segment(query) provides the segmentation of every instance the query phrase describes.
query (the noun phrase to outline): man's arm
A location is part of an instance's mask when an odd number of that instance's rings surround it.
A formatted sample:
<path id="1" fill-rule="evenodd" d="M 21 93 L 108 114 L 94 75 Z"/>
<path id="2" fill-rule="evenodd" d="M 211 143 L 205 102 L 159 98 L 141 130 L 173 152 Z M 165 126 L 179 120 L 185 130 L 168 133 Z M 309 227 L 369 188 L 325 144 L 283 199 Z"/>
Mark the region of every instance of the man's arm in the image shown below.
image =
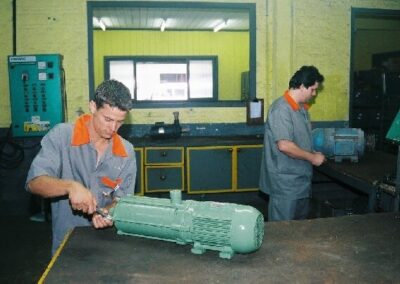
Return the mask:
<path id="1" fill-rule="evenodd" d="M 280 140 L 277 142 L 277 146 L 279 150 L 290 157 L 297 159 L 305 160 L 310 162 L 311 164 L 315 166 L 319 166 L 325 161 L 325 157 L 322 153 L 318 152 L 311 152 L 304 150 L 298 146 L 298 145 L 291 141 L 287 140 Z"/>
<path id="2" fill-rule="evenodd" d="M 28 186 L 30 192 L 41 196 L 47 198 L 62 196 L 67 195 L 71 203 L 71 207 L 75 210 L 79 210 L 84 213 L 91 214 L 95 212 L 97 203 L 95 198 L 91 192 L 80 183 L 72 180 L 65 180 L 52 177 L 48 176 L 39 176 L 29 181 Z"/>

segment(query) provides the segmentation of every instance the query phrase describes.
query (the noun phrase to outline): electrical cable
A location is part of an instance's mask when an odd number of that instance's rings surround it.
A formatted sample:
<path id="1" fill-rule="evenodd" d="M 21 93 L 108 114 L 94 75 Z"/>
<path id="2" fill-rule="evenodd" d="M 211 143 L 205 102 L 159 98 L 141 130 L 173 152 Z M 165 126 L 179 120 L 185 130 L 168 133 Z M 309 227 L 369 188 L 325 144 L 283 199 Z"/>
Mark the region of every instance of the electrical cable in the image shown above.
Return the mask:
<path id="1" fill-rule="evenodd" d="M 62 98 L 64 115 L 63 116 L 63 121 L 66 122 L 68 121 L 68 115 L 67 98 L 66 85 L 65 72 L 64 68 L 61 68 L 61 76 Z"/>
<path id="2" fill-rule="evenodd" d="M 22 146 L 12 141 L 11 136 L 11 125 L 9 129 L 8 128 L 7 134 L 4 140 L 0 142 L 0 167 L 6 169 L 12 169 L 18 167 L 20 164 L 24 159 L 25 155 L 24 150 Z"/>

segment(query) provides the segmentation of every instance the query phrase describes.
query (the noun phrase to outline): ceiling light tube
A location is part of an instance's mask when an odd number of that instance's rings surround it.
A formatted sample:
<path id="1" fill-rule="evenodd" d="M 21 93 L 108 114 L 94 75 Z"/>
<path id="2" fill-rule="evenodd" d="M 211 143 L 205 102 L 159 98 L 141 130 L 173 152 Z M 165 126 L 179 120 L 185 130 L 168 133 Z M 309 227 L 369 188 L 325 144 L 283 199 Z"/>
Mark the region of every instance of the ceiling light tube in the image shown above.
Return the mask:
<path id="1" fill-rule="evenodd" d="M 164 31 L 166 27 L 166 19 L 162 19 L 161 25 L 160 28 L 161 32 L 165 32 Z"/>
<path id="2" fill-rule="evenodd" d="M 104 31 L 106 30 L 106 26 L 102 19 L 101 18 L 98 22 L 101 29 Z"/>
<path id="3" fill-rule="evenodd" d="M 227 20 L 224 21 L 214 27 L 213 31 L 216 32 L 217 32 L 223 28 L 225 28 L 227 25 Z"/>

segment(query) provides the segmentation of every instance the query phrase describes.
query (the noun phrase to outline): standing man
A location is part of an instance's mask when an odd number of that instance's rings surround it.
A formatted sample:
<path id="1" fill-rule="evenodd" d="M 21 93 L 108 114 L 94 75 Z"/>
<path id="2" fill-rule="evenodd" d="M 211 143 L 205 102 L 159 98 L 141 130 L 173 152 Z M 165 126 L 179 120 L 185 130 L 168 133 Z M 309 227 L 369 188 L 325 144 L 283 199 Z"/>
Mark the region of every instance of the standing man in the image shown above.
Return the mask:
<path id="1" fill-rule="evenodd" d="M 115 80 L 108 80 L 100 84 L 96 90 L 94 100 L 90 101 L 89 108 L 91 113 L 80 116 L 74 124 L 66 123 L 58 124 L 45 135 L 41 142 L 42 148 L 33 161 L 27 177 L 26 187 L 29 192 L 51 199 L 53 240 L 52 247 L 53 255 L 68 231 L 76 226 L 93 226 L 98 229 L 114 225 L 111 221 L 95 213 L 97 208 L 108 208 L 113 205 L 114 198 L 134 192 L 136 173 L 136 163 L 133 145 L 117 134 L 117 131 L 123 123 L 131 107 L 131 96 L 127 87 Z"/>
<path id="2" fill-rule="evenodd" d="M 324 78 L 314 66 L 303 66 L 290 78 L 289 88 L 283 96 L 274 101 L 269 110 L 265 126 L 264 145 L 260 177 L 260 190 L 269 195 L 268 216 L 269 221 L 294 220 L 306 219 L 308 215 L 313 167 L 321 165 L 325 160 L 325 156 L 321 153 L 312 151 L 312 136 L 308 110 L 309 106 L 307 102 L 317 95 L 317 91 Z"/>

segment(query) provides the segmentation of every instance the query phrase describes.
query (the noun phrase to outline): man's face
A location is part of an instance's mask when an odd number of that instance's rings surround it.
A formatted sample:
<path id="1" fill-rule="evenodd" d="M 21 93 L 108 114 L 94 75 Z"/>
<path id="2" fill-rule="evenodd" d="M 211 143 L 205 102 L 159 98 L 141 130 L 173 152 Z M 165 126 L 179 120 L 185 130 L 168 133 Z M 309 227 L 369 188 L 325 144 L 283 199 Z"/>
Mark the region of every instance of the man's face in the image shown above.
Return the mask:
<path id="1" fill-rule="evenodd" d="M 115 107 L 111 107 L 107 104 L 104 104 L 102 108 L 97 108 L 95 103 L 92 100 L 90 103 L 90 109 L 93 115 L 93 126 L 96 133 L 102 138 L 106 139 L 110 139 L 114 133 L 116 133 L 120 127 L 123 123 L 127 114 L 127 111 L 123 111 Z"/>
<path id="2" fill-rule="evenodd" d="M 305 103 L 310 101 L 313 97 L 317 96 L 317 90 L 319 86 L 319 84 L 317 81 L 315 84 L 307 88 L 303 85 L 301 85 L 302 94 L 303 94 L 302 98 L 303 98 L 302 102 Z"/>

